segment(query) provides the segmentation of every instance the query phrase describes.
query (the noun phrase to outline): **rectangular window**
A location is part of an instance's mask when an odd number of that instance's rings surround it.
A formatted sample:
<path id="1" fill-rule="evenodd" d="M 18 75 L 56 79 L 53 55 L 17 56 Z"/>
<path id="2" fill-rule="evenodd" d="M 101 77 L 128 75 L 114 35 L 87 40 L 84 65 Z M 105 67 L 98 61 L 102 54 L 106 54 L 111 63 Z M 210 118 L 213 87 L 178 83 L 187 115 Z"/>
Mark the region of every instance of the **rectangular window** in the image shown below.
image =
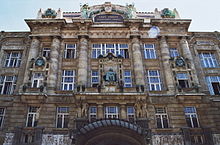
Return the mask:
<path id="1" fill-rule="evenodd" d="M 14 89 L 15 91 L 17 78 L 16 76 L 0 76 L 0 94 L 8 94 L 6 95 L 11 94 L 13 94 Z"/>
<path id="2" fill-rule="evenodd" d="M 135 110 L 133 106 L 128 106 L 127 109 L 127 119 L 132 122 L 134 121 L 135 117 Z"/>
<path id="3" fill-rule="evenodd" d="M 43 57 L 49 58 L 50 56 L 50 48 L 43 48 Z"/>
<path id="4" fill-rule="evenodd" d="M 130 70 L 124 70 L 124 87 L 132 87 L 132 83 L 131 72 Z"/>
<path id="5" fill-rule="evenodd" d="M 57 107 L 57 122 L 56 127 L 59 128 L 68 128 L 69 116 L 69 107 Z"/>
<path id="6" fill-rule="evenodd" d="M 156 55 L 155 46 L 154 44 L 144 44 L 144 55 L 145 59 L 156 59 Z"/>
<path id="7" fill-rule="evenodd" d="M 5 108 L 0 108 L 0 129 L 3 125 L 3 123 L 5 115 Z"/>
<path id="8" fill-rule="evenodd" d="M 171 58 L 175 58 L 175 57 L 179 56 L 179 54 L 177 48 L 170 48 L 169 51 L 170 52 L 170 56 Z"/>
<path id="9" fill-rule="evenodd" d="M 20 52 L 6 52 L 7 54 L 6 55 L 5 64 L 4 62 L 4 67 L 19 67 L 21 63 L 21 61 L 22 53 Z"/>
<path id="10" fill-rule="evenodd" d="M 64 58 L 70 59 L 71 58 L 76 58 L 76 44 L 66 44 L 65 47 L 64 54 Z"/>
<path id="11" fill-rule="evenodd" d="M 161 108 L 155 108 L 155 113 L 156 111 L 155 117 L 156 115 L 156 120 L 157 128 L 168 128 L 168 116 L 165 108 L 163 107 L 159 107 Z"/>
<path id="12" fill-rule="evenodd" d="M 38 88 L 42 85 L 43 85 L 44 78 L 43 73 L 34 73 L 34 74 L 32 78 L 32 88 Z"/>
<path id="13" fill-rule="evenodd" d="M 91 83 L 92 87 L 97 87 L 99 83 L 99 74 L 98 70 L 92 70 L 91 73 Z"/>
<path id="14" fill-rule="evenodd" d="M 158 70 L 149 70 L 147 71 L 148 81 L 148 86 L 149 84 L 148 89 L 151 91 L 161 91 L 162 89 L 161 84 L 160 75 Z"/>
<path id="15" fill-rule="evenodd" d="M 206 76 L 206 80 L 209 90 L 210 94 L 213 95 L 220 95 L 220 76 L 208 76 L 207 78 Z"/>
<path id="16" fill-rule="evenodd" d="M 39 112 L 40 108 L 38 107 L 36 107 L 30 106 L 28 110 L 27 118 L 26 125 L 28 127 L 36 127 L 37 125 L 37 123 L 39 119 Z"/>
<path id="17" fill-rule="evenodd" d="M 194 107 L 185 107 L 184 110 L 185 114 L 186 122 L 188 126 L 188 127 L 195 128 L 199 127 L 198 116 L 197 118 L 196 108 Z"/>
<path id="18" fill-rule="evenodd" d="M 218 64 L 214 54 L 210 52 L 204 52 L 199 54 L 201 63 L 203 68 L 214 68 L 218 67 Z"/>
<path id="19" fill-rule="evenodd" d="M 97 117 L 97 107 L 96 106 L 93 106 L 89 107 L 89 119 L 91 122 L 96 121 Z"/>
<path id="20" fill-rule="evenodd" d="M 176 76 L 179 86 L 179 87 L 184 88 L 189 88 L 188 77 L 187 73 L 177 73 Z"/>
<path id="21" fill-rule="evenodd" d="M 105 107 L 105 118 L 119 118 L 119 111 L 117 106 L 109 106 Z"/>
<path id="22" fill-rule="evenodd" d="M 115 55 L 115 56 L 119 56 L 125 58 L 129 58 L 128 45 L 129 44 L 118 44 L 112 43 L 114 44 L 93 44 L 92 46 L 92 50 L 91 57 L 93 58 L 97 58 L 101 55 L 105 55 L 109 53 L 111 53 Z"/>
<path id="23" fill-rule="evenodd" d="M 62 78 L 61 89 L 64 90 L 74 90 L 75 80 L 75 71 L 73 70 L 63 70 Z"/>

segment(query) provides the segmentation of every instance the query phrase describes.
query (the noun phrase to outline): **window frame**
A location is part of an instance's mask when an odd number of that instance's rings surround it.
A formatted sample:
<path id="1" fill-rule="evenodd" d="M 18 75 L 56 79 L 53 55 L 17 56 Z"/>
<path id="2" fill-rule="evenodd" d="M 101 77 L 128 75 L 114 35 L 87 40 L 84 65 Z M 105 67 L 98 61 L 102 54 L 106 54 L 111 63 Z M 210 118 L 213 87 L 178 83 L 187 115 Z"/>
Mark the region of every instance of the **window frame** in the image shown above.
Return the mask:
<path id="1" fill-rule="evenodd" d="M 42 51 L 42 55 L 43 57 L 50 58 L 50 56 L 51 48 L 47 47 L 43 47 Z"/>
<path id="2" fill-rule="evenodd" d="M 213 87 L 212 83 L 218 83 L 220 86 L 220 76 L 207 76 L 205 77 L 208 88 L 211 95 L 216 95 L 220 95 L 220 91 L 219 90 L 218 94 L 215 94 L 215 91 Z"/>
<path id="3" fill-rule="evenodd" d="M 5 117 L 6 112 L 5 114 L 6 110 L 6 108 L 4 107 L 0 107 L 0 110 L 2 109 L 3 111 L 2 115 L 0 111 L 0 129 L 1 127 L 2 129 L 4 121 Z"/>
<path id="4" fill-rule="evenodd" d="M 202 68 L 218 68 L 219 66 L 219 65 L 214 52 L 200 52 L 199 55 L 200 61 Z M 204 56 L 205 54 L 208 55 L 210 56 Z"/>
<path id="5" fill-rule="evenodd" d="M 43 72 L 34 72 L 32 76 L 31 85 L 32 88 L 39 88 L 42 84 L 43 86 L 45 76 L 44 76 Z M 38 76 L 34 76 L 38 74 L 39 74 L 41 75 Z M 36 87 L 35 85 L 36 83 Z"/>
<path id="6" fill-rule="evenodd" d="M 126 110 L 127 114 L 127 119 L 130 121 L 134 121 L 135 119 L 135 110 L 134 106 L 127 106 Z M 129 108 L 133 108 L 131 109 L 133 110 L 131 114 L 129 111 Z"/>
<path id="7" fill-rule="evenodd" d="M 75 70 L 63 70 L 62 74 L 61 83 L 61 90 L 64 91 L 71 91 L 75 89 L 75 82 L 76 74 Z M 72 82 L 65 82 L 66 77 L 67 78 L 72 78 Z M 66 75 L 64 74 L 68 71 L 72 71 L 72 75 Z M 67 85 L 67 89 L 65 89 L 65 85 Z M 72 89 L 71 87 L 72 84 Z"/>
<path id="8" fill-rule="evenodd" d="M 131 70 L 124 70 L 123 74 L 124 86 L 126 88 L 131 88 L 132 86 L 132 74 Z M 126 72 L 129 72 L 129 75 L 126 75 Z M 127 80 L 130 80 L 130 82 L 125 81 Z"/>
<path id="9" fill-rule="evenodd" d="M 169 128 L 169 119 L 167 111 L 168 110 L 164 107 L 155 107 L 155 114 L 156 124 L 157 128 Z M 167 126 L 165 126 L 164 118 L 166 118 L 167 122 Z M 161 126 L 160 124 L 161 127 L 158 126 L 158 118 L 160 120 Z M 163 109 L 162 112 L 157 111 L 160 109 Z"/>
<path id="10" fill-rule="evenodd" d="M 38 115 L 39 117 L 39 111 L 40 107 L 36 106 L 30 106 L 29 105 L 28 110 L 26 121 L 26 127 L 36 127 L 38 122 L 37 117 Z M 31 122 L 31 126 L 29 126 L 29 117 L 33 118 L 32 119 Z M 32 112 L 32 109 L 36 109 L 36 112 Z"/>
<path id="11" fill-rule="evenodd" d="M 156 49 L 155 48 L 155 44 L 151 43 L 145 43 L 144 46 L 144 58 L 147 59 L 157 59 Z M 146 47 L 150 45 L 154 47 Z"/>
<path id="12" fill-rule="evenodd" d="M 71 109 L 67 106 L 59 106 L 61 107 L 57 107 L 56 110 L 57 110 L 56 113 L 56 128 L 68 128 L 69 123 L 70 113 L 69 109 Z M 59 108 L 66 108 L 67 110 L 67 112 L 66 113 L 60 112 L 59 113 Z M 59 125 L 59 114 L 61 117 L 61 127 L 57 126 Z M 65 119 L 67 119 L 67 123 L 65 127 Z M 64 117 L 68 116 L 67 117 L 67 118 Z"/>
<path id="13" fill-rule="evenodd" d="M 17 77 L 18 76 L 0 76 L 0 94 L 5 95 L 9 95 L 13 94 L 15 89 L 16 89 Z M 11 85 L 9 85 L 8 89 L 10 90 L 6 90 L 8 92 L 4 93 L 7 88 L 4 88 L 7 86 L 6 83 L 11 83 Z M 8 78 L 11 77 L 12 77 L 12 80 L 11 81 L 7 81 L 7 77 Z"/>
<path id="14" fill-rule="evenodd" d="M 176 79 L 178 83 L 179 87 L 184 88 L 182 89 L 186 88 L 190 88 L 189 76 L 188 72 L 177 72 L 176 75 Z M 181 86 L 179 81 L 183 81 L 185 85 L 185 87 Z"/>
<path id="15" fill-rule="evenodd" d="M 97 70 L 91 70 L 91 86 L 93 87 L 98 86 L 100 82 L 99 81 L 99 71 Z M 97 82 L 95 81 L 94 80 L 95 77 L 97 80 Z M 92 75 L 95 73 L 97 73 L 97 75 Z"/>
<path id="16" fill-rule="evenodd" d="M 67 43 L 65 44 L 64 57 L 66 59 L 75 59 L 76 57 L 76 52 L 77 44 L 75 43 Z M 72 45 L 73 47 L 72 48 L 67 46 Z"/>
<path id="17" fill-rule="evenodd" d="M 116 119 L 119 118 L 119 107 L 117 106 L 106 106 L 104 111 L 105 115 L 105 118 L 115 119 L 116 117 Z M 108 108 L 115 108 L 115 112 L 113 113 L 110 112 L 109 114 L 109 110 L 110 111 Z"/>
<path id="18" fill-rule="evenodd" d="M 197 113 L 196 108 L 197 107 L 191 106 L 186 106 L 185 108 L 184 106 L 185 119 L 188 127 L 192 128 L 199 128 L 200 126 Z M 186 112 L 186 108 L 193 108 L 194 112 Z M 194 120 L 193 122 L 193 117 L 195 117 L 197 122 L 197 125 L 199 125 L 195 127 Z M 190 121 L 190 126 L 187 121 L 187 117 L 189 117 Z"/>
<path id="19" fill-rule="evenodd" d="M 171 58 L 175 58 L 179 56 L 180 55 L 178 49 L 175 47 L 171 47 L 173 48 L 169 48 L 169 53 Z"/>
<path id="20" fill-rule="evenodd" d="M 20 51 L 6 51 L 6 55 L 5 53 L 6 57 L 4 63 L 4 67 L 9 68 L 16 68 L 20 67 L 22 58 L 22 52 Z M 15 57 L 13 57 L 13 53 L 17 53 L 17 56 Z M 12 66 L 11 64 L 12 62 Z"/>
<path id="21" fill-rule="evenodd" d="M 160 71 L 158 70 L 147 70 L 147 81 L 148 87 L 146 87 L 150 90 L 148 91 L 162 91 L 162 83 L 160 75 Z M 154 71 L 158 74 L 156 75 L 151 75 L 150 72 L 153 72 Z M 158 79 L 158 82 L 154 83 L 156 82 L 151 82 L 154 77 L 154 80 Z"/>
<path id="22" fill-rule="evenodd" d="M 97 119 L 97 107 L 95 106 L 90 106 L 89 109 L 89 120 L 92 121 L 93 121 Z M 91 108 L 95 108 L 95 112 L 92 112 L 93 109 Z"/>

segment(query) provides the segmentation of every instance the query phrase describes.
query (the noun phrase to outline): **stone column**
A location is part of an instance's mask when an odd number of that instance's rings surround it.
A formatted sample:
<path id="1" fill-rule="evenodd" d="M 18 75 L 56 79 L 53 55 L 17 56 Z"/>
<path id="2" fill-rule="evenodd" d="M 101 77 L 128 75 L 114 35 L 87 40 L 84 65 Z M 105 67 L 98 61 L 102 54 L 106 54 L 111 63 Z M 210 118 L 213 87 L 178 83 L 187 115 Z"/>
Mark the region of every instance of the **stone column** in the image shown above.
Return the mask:
<path id="1" fill-rule="evenodd" d="M 79 47 L 79 52 L 78 67 L 78 78 L 77 83 L 78 81 L 78 86 L 84 86 L 84 88 L 87 84 L 87 80 L 88 64 L 88 41 L 86 37 L 85 36 L 81 36 L 80 38 Z"/>
<path id="2" fill-rule="evenodd" d="M 30 49 L 28 54 L 28 58 L 26 68 L 26 70 L 29 70 L 29 68 L 31 64 L 31 63 L 35 63 L 30 61 L 33 59 L 36 59 L 38 55 L 40 46 L 40 41 L 37 37 L 33 37 L 31 42 Z M 29 71 L 27 71 L 25 73 L 24 83 L 27 83 L 29 78 L 29 74 L 28 76 Z"/>
<path id="3" fill-rule="evenodd" d="M 123 103 L 120 107 L 120 118 L 123 119 L 127 119 L 126 107 Z"/>
<path id="4" fill-rule="evenodd" d="M 194 62 L 190 49 L 187 41 L 185 37 L 182 37 L 181 41 L 180 39 L 180 44 L 183 51 L 183 55 L 185 59 L 188 59 L 191 65 L 192 73 L 193 76 L 192 76 L 196 85 L 200 85 L 199 84 L 198 78 L 195 72 L 195 66 Z"/>
<path id="5" fill-rule="evenodd" d="M 144 79 L 145 81 L 144 76 L 144 70 L 143 65 L 141 52 L 140 47 L 140 42 L 138 38 L 137 37 L 133 37 L 132 41 L 132 45 L 133 61 L 134 71 L 135 81 L 137 86 L 141 85 L 144 86 L 145 84 Z"/>
<path id="6" fill-rule="evenodd" d="M 53 93 L 55 91 L 57 83 L 59 63 L 59 53 L 58 51 L 60 47 L 60 40 L 56 37 L 54 37 L 52 41 L 51 49 L 50 58 L 51 59 L 49 76 L 48 79 L 49 77 L 48 82 L 48 87 L 49 93 Z"/>
<path id="7" fill-rule="evenodd" d="M 97 110 L 97 119 L 99 119 L 104 118 L 104 108 L 102 104 L 99 104 Z"/>
<path id="8" fill-rule="evenodd" d="M 172 92 L 174 92 L 174 84 L 173 77 L 175 76 L 173 76 L 169 61 L 170 57 L 169 53 L 169 49 L 165 36 L 162 36 L 161 40 L 160 41 L 161 53 L 162 57 L 162 61 L 164 70 L 164 74 L 167 87 L 167 91 Z"/>

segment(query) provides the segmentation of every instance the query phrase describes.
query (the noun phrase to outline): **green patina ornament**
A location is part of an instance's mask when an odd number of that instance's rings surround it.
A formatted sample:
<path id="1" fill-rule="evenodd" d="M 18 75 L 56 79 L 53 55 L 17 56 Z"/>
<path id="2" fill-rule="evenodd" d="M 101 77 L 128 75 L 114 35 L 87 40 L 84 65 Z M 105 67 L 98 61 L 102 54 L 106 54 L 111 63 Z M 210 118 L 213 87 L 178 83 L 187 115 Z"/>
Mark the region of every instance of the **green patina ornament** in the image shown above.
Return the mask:
<path id="1" fill-rule="evenodd" d="M 162 12 L 161 17 L 166 18 L 175 18 L 175 13 L 167 8 L 163 9 Z"/>
<path id="2" fill-rule="evenodd" d="M 57 16 L 57 12 L 56 14 L 55 10 L 53 10 L 50 8 L 48 8 L 42 16 L 44 18 L 55 18 Z"/>

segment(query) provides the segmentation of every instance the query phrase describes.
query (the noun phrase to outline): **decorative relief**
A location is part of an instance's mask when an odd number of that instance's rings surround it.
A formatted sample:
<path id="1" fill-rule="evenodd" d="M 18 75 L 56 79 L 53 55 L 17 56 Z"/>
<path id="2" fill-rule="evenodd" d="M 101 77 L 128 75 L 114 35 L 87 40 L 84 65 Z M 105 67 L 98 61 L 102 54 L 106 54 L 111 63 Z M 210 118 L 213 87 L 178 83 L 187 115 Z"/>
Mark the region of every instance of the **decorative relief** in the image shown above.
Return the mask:
<path id="1" fill-rule="evenodd" d="M 214 45 L 213 41 L 210 41 L 200 40 L 195 43 L 198 45 Z"/>
<path id="2" fill-rule="evenodd" d="M 182 135 L 153 135 L 152 137 L 152 141 L 153 145 L 184 145 L 184 143 Z"/>
<path id="3" fill-rule="evenodd" d="M 213 134 L 213 139 L 214 145 L 220 145 L 220 134 Z"/>
<path id="4" fill-rule="evenodd" d="M 12 145 L 14 136 L 14 133 L 6 133 L 5 140 L 3 144 L 4 145 Z"/>
<path id="5" fill-rule="evenodd" d="M 70 140 L 69 135 L 58 135 L 48 134 L 44 134 L 42 138 L 42 145 L 71 145 L 71 138 Z"/>

